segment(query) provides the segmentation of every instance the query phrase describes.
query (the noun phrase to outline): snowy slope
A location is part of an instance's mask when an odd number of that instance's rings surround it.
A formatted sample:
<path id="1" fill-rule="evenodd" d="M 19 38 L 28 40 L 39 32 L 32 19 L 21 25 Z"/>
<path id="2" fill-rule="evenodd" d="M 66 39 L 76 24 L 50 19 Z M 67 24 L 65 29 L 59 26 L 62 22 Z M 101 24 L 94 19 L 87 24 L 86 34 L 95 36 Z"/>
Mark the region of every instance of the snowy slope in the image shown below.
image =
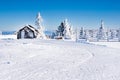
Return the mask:
<path id="1" fill-rule="evenodd" d="M 36 40 L 32 39 L 34 40 L 0 40 L 0 80 L 120 80 L 120 67 L 119 69 L 120 63 L 120 53 L 119 49 L 115 49 L 102 46 L 99 46 L 87 44 L 77 43 L 71 41 L 67 41 L 47 40 Z"/>

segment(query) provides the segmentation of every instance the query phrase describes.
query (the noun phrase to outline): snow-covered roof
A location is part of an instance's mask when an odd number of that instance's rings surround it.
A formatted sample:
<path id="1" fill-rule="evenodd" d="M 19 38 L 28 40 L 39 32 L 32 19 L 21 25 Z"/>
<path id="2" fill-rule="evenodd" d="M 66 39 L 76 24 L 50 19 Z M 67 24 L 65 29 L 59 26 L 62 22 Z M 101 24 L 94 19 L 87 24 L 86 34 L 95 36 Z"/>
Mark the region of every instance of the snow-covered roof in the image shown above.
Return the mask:
<path id="1" fill-rule="evenodd" d="M 39 33 L 39 31 L 32 26 L 30 25 L 28 25 L 18 30 L 17 33 L 22 30 L 26 28 L 28 28 L 35 32 L 35 33 Z"/>

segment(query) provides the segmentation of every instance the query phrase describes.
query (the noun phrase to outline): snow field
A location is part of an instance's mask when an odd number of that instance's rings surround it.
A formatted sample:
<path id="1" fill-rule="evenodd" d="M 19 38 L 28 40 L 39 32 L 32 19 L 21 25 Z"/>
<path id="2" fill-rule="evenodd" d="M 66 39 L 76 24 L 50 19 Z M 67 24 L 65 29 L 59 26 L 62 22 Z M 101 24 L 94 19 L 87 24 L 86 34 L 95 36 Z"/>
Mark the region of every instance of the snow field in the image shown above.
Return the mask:
<path id="1" fill-rule="evenodd" d="M 102 43 L 98 45 L 99 44 L 83 43 L 70 41 L 56 40 L 46 40 L 32 39 L 30 40 L 24 39 L 22 40 L 0 40 L 0 80 L 120 80 L 120 52 L 119 48 L 115 48 L 107 46 L 109 45 L 112 45 L 111 44 L 115 45 L 115 43 L 106 43 L 107 45 L 105 45 Z M 117 43 L 118 45 L 120 44 L 118 43 Z"/>
<path id="2" fill-rule="evenodd" d="M 0 39 L 17 39 L 17 35 L 0 35 Z"/>
<path id="3" fill-rule="evenodd" d="M 92 56 L 90 52 L 85 49 L 83 49 L 79 47 L 73 43 L 67 42 L 64 44 L 65 42 L 59 41 L 61 42 L 54 41 L 30 40 L 1 40 L 0 42 L 2 42 L 0 46 L 1 60 L 0 59 L 1 63 L 0 64 L 2 65 L 0 68 L 1 72 L 0 77 L 1 80 L 37 80 L 41 79 L 42 80 L 67 80 L 67 79 L 71 80 L 75 78 L 75 76 L 70 76 L 75 73 L 74 70 L 83 63 L 84 63 L 89 60 Z"/>
<path id="4" fill-rule="evenodd" d="M 89 42 L 96 45 L 103 45 L 108 47 L 120 49 L 120 42 Z"/>

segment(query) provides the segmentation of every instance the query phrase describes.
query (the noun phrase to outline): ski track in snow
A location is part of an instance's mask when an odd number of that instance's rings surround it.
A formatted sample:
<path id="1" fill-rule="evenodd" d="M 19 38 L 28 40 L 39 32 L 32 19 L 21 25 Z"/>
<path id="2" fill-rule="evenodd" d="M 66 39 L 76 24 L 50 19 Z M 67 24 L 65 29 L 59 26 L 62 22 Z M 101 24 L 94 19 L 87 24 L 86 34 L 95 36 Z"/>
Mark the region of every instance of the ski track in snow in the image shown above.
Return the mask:
<path id="1" fill-rule="evenodd" d="M 120 53 L 119 49 L 107 48 L 109 47 L 92 45 L 89 44 L 77 43 L 71 41 L 67 41 L 47 40 L 0 40 L 0 80 L 120 80 L 120 67 L 119 69 L 120 63 Z"/>

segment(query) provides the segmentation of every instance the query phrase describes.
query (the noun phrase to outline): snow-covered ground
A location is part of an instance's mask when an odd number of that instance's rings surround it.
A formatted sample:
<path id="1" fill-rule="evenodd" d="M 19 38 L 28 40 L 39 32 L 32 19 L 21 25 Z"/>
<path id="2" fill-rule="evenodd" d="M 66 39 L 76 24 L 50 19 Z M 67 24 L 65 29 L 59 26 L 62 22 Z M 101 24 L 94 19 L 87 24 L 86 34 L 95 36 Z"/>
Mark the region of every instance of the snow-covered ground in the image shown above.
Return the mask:
<path id="1" fill-rule="evenodd" d="M 117 48 L 120 49 L 120 42 L 89 42 L 96 45 L 102 45 L 113 48 Z"/>
<path id="2" fill-rule="evenodd" d="M 17 35 L 0 35 L 0 39 L 17 39 Z"/>
<path id="3" fill-rule="evenodd" d="M 120 50 L 116 48 L 112 48 L 104 46 L 92 45 L 93 44 L 77 43 L 72 41 L 52 40 L 46 40 L 32 39 L 30 40 L 25 39 L 21 40 L 0 40 L 0 80 L 120 80 Z"/>

